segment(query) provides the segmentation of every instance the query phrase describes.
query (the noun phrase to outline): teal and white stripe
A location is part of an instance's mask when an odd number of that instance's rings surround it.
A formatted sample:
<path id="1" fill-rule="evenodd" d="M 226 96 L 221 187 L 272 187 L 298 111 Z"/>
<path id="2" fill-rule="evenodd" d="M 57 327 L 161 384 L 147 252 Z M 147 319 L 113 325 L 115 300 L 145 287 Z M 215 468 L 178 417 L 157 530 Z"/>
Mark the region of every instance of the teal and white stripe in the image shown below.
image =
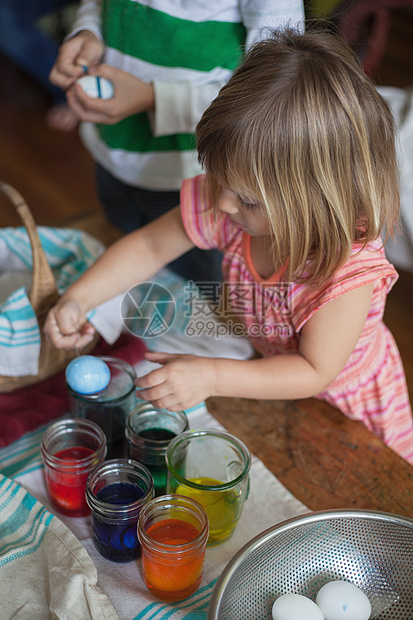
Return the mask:
<path id="1" fill-rule="evenodd" d="M 25 288 L 20 288 L 9 296 L 5 302 L 0 305 L 0 374 L 18 376 L 38 373 L 38 363 L 40 351 L 40 332 L 36 315 L 32 307 Z"/>
<path id="2" fill-rule="evenodd" d="M 43 248 L 50 266 L 56 273 L 56 282 L 60 293 L 66 288 L 69 280 L 73 281 L 90 266 L 103 251 L 104 247 L 99 241 L 82 231 L 74 229 L 43 227 L 38 227 L 37 231 Z M 32 250 L 26 229 L 22 227 L 8 227 L 0 229 L 0 247 L 1 267 L 2 271 L 15 271 L 25 269 L 32 270 Z"/>
<path id="3" fill-rule="evenodd" d="M 40 340 L 36 315 L 28 299 L 27 293 L 25 288 L 20 288 L 12 293 L 4 303 L 0 305 L 0 345 L 5 346 L 20 346 L 28 344 L 39 344 Z"/>
<path id="4" fill-rule="evenodd" d="M 41 336 L 36 315 L 32 307 L 26 287 L 19 287 L 0 302 L 0 375 L 11 376 L 37 375 L 40 350 Z M 89 235 L 79 230 L 39 227 L 38 232 L 43 249 L 55 276 L 57 288 L 61 294 L 93 263 L 104 250 L 104 245 Z M 0 229 L 0 250 L 1 270 L 5 273 L 27 272 L 31 281 L 32 263 L 32 249 L 25 227 Z"/>
<path id="5" fill-rule="evenodd" d="M 43 468 L 43 463 L 40 451 L 42 436 L 48 425 L 44 425 L 31 432 L 27 433 L 23 437 L 4 448 L 0 450 L 0 473 L 5 476 L 14 479 L 24 474 L 28 474 L 32 472 Z"/>
<path id="6" fill-rule="evenodd" d="M 206 620 L 207 616 L 207 611 L 214 586 L 217 580 L 217 578 L 205 586 L 200 588 L 191 596 L 185 600 L 174 603 L 168 603 L 156 602 L 152 603 L 143 609 L 133 620 L 174 620 L 180 618 L 188 620 Z"/>
<path id="7" fill-rule="evenodd" d="M 0 474 L 0 567 L 18 558 L 34 553 L 39 547 L 53 517 L 51 513 L 17 483 Z"/>

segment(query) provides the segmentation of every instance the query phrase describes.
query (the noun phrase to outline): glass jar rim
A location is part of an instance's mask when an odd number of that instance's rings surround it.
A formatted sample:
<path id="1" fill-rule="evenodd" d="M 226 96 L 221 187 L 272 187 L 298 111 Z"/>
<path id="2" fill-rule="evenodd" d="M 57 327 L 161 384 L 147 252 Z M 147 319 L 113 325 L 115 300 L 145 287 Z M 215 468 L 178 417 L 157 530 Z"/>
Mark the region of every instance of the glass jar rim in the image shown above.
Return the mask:
<path id="1" fill-rule="evenodd" d="M 144 465 L 132 459 L 112 459 L 103 462 L 94 469 L 89 475 L 86 486 L 86 500 L 90 508 L 109 522 L 112 518 L 116 521 L 123 520 L 127 520 L 138 515 L 143 506 L 153 497 L 154 491 L 154 484 L 152 475 Z M 138 473 L 140 479 L 146 483 L 147 489 L 141 498 L 132 502 L 125 504 L 112 504 L 99 499 L 91 487 L 97 477 L 109 474 L 108 470 L 113 472 L 115 467 L 120 471 Z"/>
<path id="2" fill-rule="evenodd" d="M 168 553 L 168 555 L 180 555 L 188 553 L 200 548 L 206 544 L 209 536 L 209 524 L 207 515 L 205 510 L 201 504 L 192 498 L 175 494 L 166 494 L 153 499 L 145 505 L 140 514 L 137 526 L 138 536 L 142 544 L 145 544 L 151 548 L 151 552 Z M 174 506 L 179 504 L 184 508 L 185 513 L 195 515 L 201 527 L 197 537 L 190 541 L 176 545 L 171 545 L 154 539 L 148 535 L 144 525 L 146 519 L 150 518 L 151 514 L 162 505 L 162 509 L 166 511 Z M 156 549 L 152 549 L 155 544 Z"/>
<path id="3" fill-rule="evenodd" d="M 50 425 L 44 432 L 42 437 L 41 450 L 42 457 L 45 463 L 49 466 L 61 470 L 88 469 L 97 465 L 97 458 L 100 462 L 105 457 L 107 450 L 107 441 L 106 436 L 102 429 L 94 422 L 90 420 L 78 418 L 65 418 Z M 77 458 L 76 463 L 52 454 L 48 448 L 48 444 L 61 434 L 66 435 L 77 432 L 82 432 L 87 436 L 95 438 L 99 442 L 99 446 L 90 454 L 82 458 Z"/>
<path id="4" fill-rule="evenodd" d="M 167 448 L 165 458 L 168 472 L 178 483 L 196 490 L 209 491 L 222 491 L 230 489 L 239 484 L 248 477 L 251 467 L 251 455 L 247 447 L 241 440 L 227 432 L 217 429 L 199 429 L 195 430 L 190 430 L 183 433 L 172 439 Z M 179 444 L 192 439 L 198 439 L 205 436 L 213 436 L 226 441 L 236 447 L 244 462 L 243 472 L 230 481 L 215 485 L 199 484 L 187 479 L 180 475 L 172 465 L 171 458 L 176 447 Z"/>
<path id="5" fill-rule="evenodd" d="M 127 417 L 125 425 L 125 434 L 127 439 L 131 438 L 134 442 L 144 443 L 147 447 L 159 450 L 161 448 L 166 448 L 173 439 L 158 440 L 154 440 L 146 437 L 142 438 L 135 430 L 132 425 L 132 419 L 136 416 L 154 413 L 155 416 L 158 411 L 156 407 L 151 406 L 151 408 L 146 411 L 139 411 L 138 407 L 131 411 Z M 181 416 L 182 421 L 186 423 L 186 428 L 188 428 L 188 419 L 184 411 L 172 412 L 168 410 L 158 410 L 166 413 L 172 417 L 177 416 Z"/>

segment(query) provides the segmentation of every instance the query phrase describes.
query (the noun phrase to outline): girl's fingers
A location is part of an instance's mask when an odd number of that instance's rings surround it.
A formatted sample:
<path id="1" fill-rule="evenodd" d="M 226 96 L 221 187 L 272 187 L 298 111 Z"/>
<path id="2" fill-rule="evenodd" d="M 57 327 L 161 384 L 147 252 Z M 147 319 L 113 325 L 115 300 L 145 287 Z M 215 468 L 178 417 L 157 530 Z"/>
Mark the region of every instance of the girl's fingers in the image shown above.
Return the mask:
<path id="1" fill-rule="evenodd" d="M 161 409 L 167 409 L 170 411 L 179 411 L 183 409 L 182 405 L 179 401 L 178 397 L 174 394 L 167 393 L 161 396 L 162 395 L 153 396 L 157 393 L 152 391 L 152 396 L 149 395 L 145 396 L 143 391 L 139 391 L 137 396 L 151 403 L 155 407 Z M 150 392 L 150 390 L 146 390 L 145 392 Z"/>
<path id="2" fill-rule="evenodd" d="M 72 350 L 76 345 L 80 348 L 85 346 L 90 343 L 93 338 L 95 331 L 94 327 L 90 323 L 86 322 L 79 328 L 76 324 L 76 320 L 74 316 L 58 310 L 51 310 L 46 320 L 44 327 L 44 331 L 47 336 L 58 349 Z"/>
<path id="3" fill-rule="evenodd" d="M 51 337 L 51 339 L 55 347 L 59 349 L 68 350 L 66 351 L 72 350 L 76 347 L 83 346 L 79 344 L 79 334 L 73 334 L 68 336 L 62 336 L 62 335 Z"/>
<path id="4" fill-rule="evenodd" d="M 174 354 L 165 353 L 161 352 L 151 352 L 149 351 L 145 353 L 145 358 L 149 361 L 155 362 L 157 363 L 164 364 L 177 356 Z"/>
<path id="5" fill-rule="evenodd" d="M 72 348 L 76 347 L 80 349 L 81 349 L 88 345 L 92 341 L 94 336 L 94 332 L 92 333 L 87 333 L 79 337 L 78 338 L 74 346 L 70 347 Z"/>
<path id="6" fill-rule="evenodd" d="M 151 403 L 154 407 L 162 409 L 167 409 L 168 411 L 175 412 L 182 411 L 184 408 L 181 403 L 176 403 L 173 401 L 166 401 L 162 399 L 161 401 L 151 401 Z"/>
<path id="7" fill-rule="evenodd" d="M 167 392 L 166 384 L 161 375 L 157 374 L 155 376 L 155 371 L 152 372 L 135 380 L 136 394 L 138 398 L 152 402 L 153 399 L 163 397 Z"/>
<path id="8" fill-rule="evenodd" d="M 166 396 L 170 395 L 170 390 L 164 382 L 155 386 L 151 386 L 143 388 L 137 386 L 137 396 L 142 399 L 150 401 L 157 400 L 161 398 L 165 398 Z"/>
<path id="9" fill-rule="evenodd" d="M 144 389 L 155 387 L 159 385 L 164 384 L 167 378 L 167 374 L 163 367 L 161 367 L 152 371 L 146 375 L 137 379 L 136 383 L 137 387 Z"/>

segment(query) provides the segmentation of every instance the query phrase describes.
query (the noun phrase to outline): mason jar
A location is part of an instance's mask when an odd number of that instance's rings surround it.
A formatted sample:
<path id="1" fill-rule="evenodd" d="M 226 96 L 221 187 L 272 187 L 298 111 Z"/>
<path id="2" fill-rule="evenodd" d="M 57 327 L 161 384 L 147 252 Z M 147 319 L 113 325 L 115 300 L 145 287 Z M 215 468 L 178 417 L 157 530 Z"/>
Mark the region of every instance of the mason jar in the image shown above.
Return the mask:
<path id="1" fill-rule="evenodd" d="M 197 590 L 202 578 L 208 532 L 208 521 L 206 513 L 200 504 L 191 498 L 174 495 L 166 495 L 152 499 L 141 512 L 138 523 L 138 535 L 141 545 L 142 567 L 143 577 L 146 585 L 152 594 L 163 601 L 172 602 L 181 600 L 188 597 Z"/>
<path id="2" fill-rule="evenodd" d="M 92 470 L 104 460 L 106 453 L 106 437 L 100 427 L 92 421 L 77 419 L 66 419 L 55 422 L 47 428 L 42 437 L 41 452 L 45 467 L 44 471 L 47 491 L 52 504 L 59 512 L 68 516 L 77 517 L 88 515 L 90 511 L 85 496 L 87 479 Z"/>
<path id="3" fill-rule="evenodd" d="M 199 429 L 183 433 L 171 441 L 166 451 L 166 461 L 168 470 L 167 481 L 167 493 L 192 497 L 205 508 L 209 522 L 209 535 L 208 546 L 222 543 L 231 536 L 239 521 L 249 490 L 249 474 L 251 466 L 251 455 L 246 446 L 236 437 L 225 431 L 213 429 Z"/>
<path id="4" fill-rule="evenodd" d="M 115 562 L 128 562 L 140 557 L 140 547 L 137 535 L 137 524 L 140 512 L 145 505 L 152 499 L 154 493 L 152 476 L 145 466 L 133 460 L 121 459 L 113 459 L 103 463 L 92 472 L 88 479 L 86 487 L 86 500 L 91 510 L 91 518 L 94 544 L 103 557 Z"/>
<path id="5" fill-rule="evenodd" d="M 144 464 L 151 472 L 154 482 L 155 495 L 163 495 L 166 491 L 167 471 L 165 457 L 167 447 L 172 439 L 189 428 L 188 418 L 183 411 L 175 412 L 155 407 L 144 400 L 129 415 L 126 422 L 125 431 L 127 442 L 128 457 Z"/>
<path id="6" fill-rule="evenodd" d="M 105 356 L 99 358 L 106 362 L 110 370 L 111 378 L 107 388 L 100 393 L 88 395 L 79 394 L 67 385 L 70 412 L 76 418 L 89 419 L 99 425 L 105 433 L 107 440 L 107 459 L 124 458 L 126 454 L 125 425 L 127 416 L 135 407 L 137 402 L 135 385 L 136 373 L 134 368 L 126 362 L 117 358 Z"/>

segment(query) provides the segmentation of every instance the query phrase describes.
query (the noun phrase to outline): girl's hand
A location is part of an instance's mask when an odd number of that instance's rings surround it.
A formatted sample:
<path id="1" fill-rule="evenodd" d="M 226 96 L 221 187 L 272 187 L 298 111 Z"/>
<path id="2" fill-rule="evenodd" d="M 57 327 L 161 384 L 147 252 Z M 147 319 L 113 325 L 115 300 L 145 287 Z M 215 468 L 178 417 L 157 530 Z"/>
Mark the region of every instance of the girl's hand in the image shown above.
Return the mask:
<path id="1" fill-rule="evenodd" d="M 50 310 L 44 326 L 44 332 L 57 349 L 73 350 L 75 347 L 82 348 L 88 344 L 93 338 L 95 331 L 92 325 L 87 322 L 84 314 L 77 303 L 72 300 L 60 302 Z"/>
<path id="2" fill-rule="evenodd" d="M 91 69 L 101 61 L 105 50 L 103 42 L 99 39 L 91 32 L 86 30 L 80 32 L 75 36 L 62 44 L 59 50 L 58 56 L 54 65 L 51 70 L 49 77 L 50 82 L 65 91 L 73 85 L 75 81 L 85 73 L 85 68 Z"/>
<path id="3" fill-rule="evenodd" d="M 111 125 L 115 124 L 126 118 L 138 113 L 154 109 L 154 90 L 152 85 L 142 81 L 129 73 L 104 64 L 100 64 L 89 71 L 89 75 L 98 75 L 107 79 L 114 85 L 114 96 L 110 99 L 105 100 L 88 97 L 78 84 L 74 84 L 67 93 L 67 102 L 71 110 L 81 121 Z"/>
<path id="4" fill-rule="evenodd" d="M 145 357 L 150 361 L 162 364 L 161 368 L 155 370 L 140 378 L 136 382 L 137 387 L 141 388 L 137 393 L 138 397 L 148 401 L 158 408 L 165 408 L 171 411 L 177 411 L 193 407 L 215 393 L 216 378 L 215 359 L 183 354 L 175 354 L 148 352 Z"/>

